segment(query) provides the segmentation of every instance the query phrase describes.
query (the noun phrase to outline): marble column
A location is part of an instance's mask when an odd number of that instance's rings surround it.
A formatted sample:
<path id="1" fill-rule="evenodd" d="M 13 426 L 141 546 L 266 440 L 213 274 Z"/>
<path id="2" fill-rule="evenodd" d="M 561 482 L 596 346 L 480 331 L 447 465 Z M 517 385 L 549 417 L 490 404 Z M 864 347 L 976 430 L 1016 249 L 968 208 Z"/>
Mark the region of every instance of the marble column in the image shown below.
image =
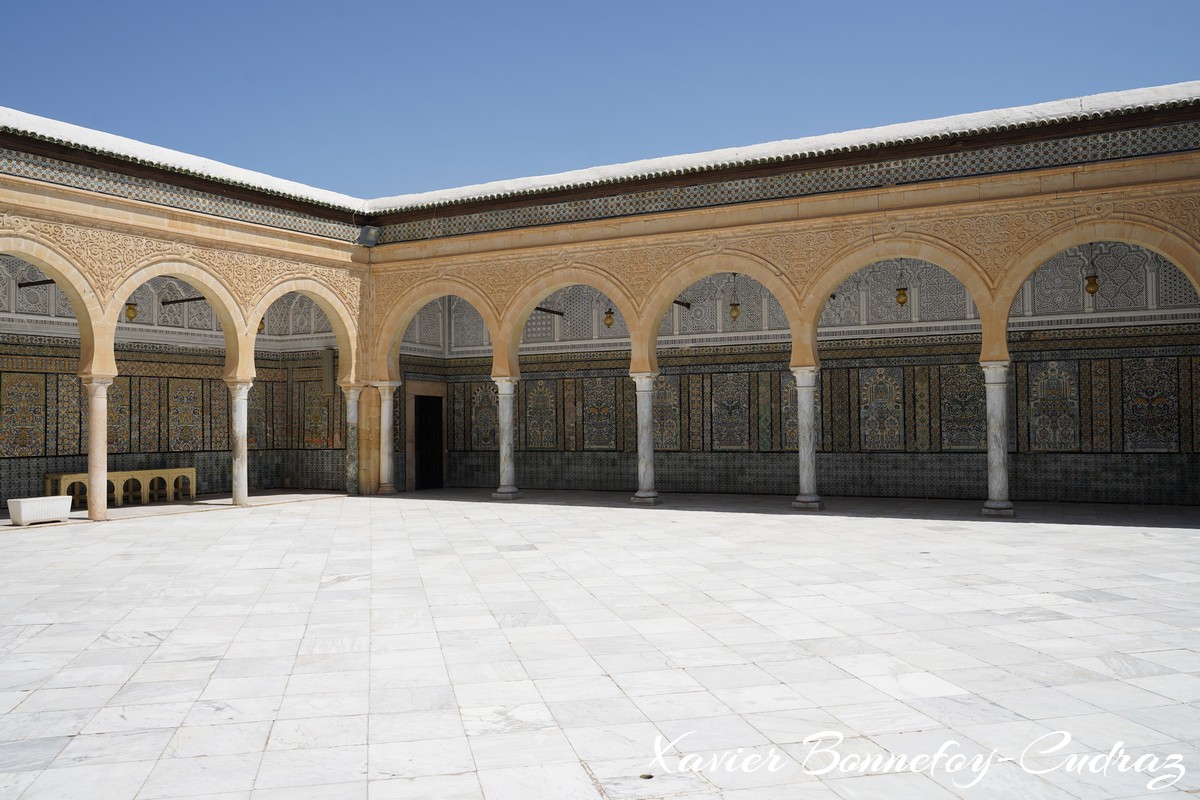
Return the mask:
<path id="1" fill-rule="evenodd" d="M 82 379 L 88 398 L 88 469 L 87 493 L 88 519 L 94 521 L 103 521 L 107 519 L 107 488 L 108 484 L 107 471 L 107 391 L 112 382 L 112 377 L 90 377 Z M 115 487 L 116 491 L 120 491 L 120 487 Z"/>
<path id="2" fill-rule="evenodd" d="M 817 493 L 816 476 L 816 413 L 815 394 L 820 369 L 815 366 L 804 366 L 791 369 L 795 379 L 797 395 L 798 482 L 799 492 L 791 504 L 794 509 L 805 510 L 823 510 L 823 500 Z"/>
<path id="3" fill-rule="evenodd" d="M 351 496 L 359 494 L 359 453 L 358 408 L 359 398 L 362 391 L 361 387 L 344 387 L 346 402 L 346 436 L 345 445 L 346 493 Z"/>
<path id="4" fill-rule="evenodd" d="M 380 484 L 378 494 L 387 495 L 396 493 L 393 476 L 395 447 L 394 440 L 394 397 L 396 389 L 401 385 L 401 381 L 379 381 L 372 384 L 379 392 L 381 404 L 379 463 Z"/>
<path id="5" fill-rule="evenodd" d="M 248 394 L 253 381 L 241 380 L 226 381 L 232 397 L 232 502 L 234 506 L 249 506 L 248 491 Z"/>
<path id="6" fill-rule="evenodd" d="M 636 395 L 638 471 L 638 488 L 631 501 L 639 504 L 656 505 L 661 501 L 655 488 L 654 470 L 653 384 L 658 374 L 650 373 L 639 373 L 630 375 L 635 383 Z"/>
<path id="7" fill-rule="evenodd" d="M 1013 506 L 1009 499 L 1007 454 L 1008 444 L 1007 407 L 1008 361 L 981 362 L 986 389 L 988 481 L 988 498 L 981 513 L 988 516 L 1014 516 Z"/>
<path id="8" fill-rule="evenodd" d="M 515 482 L 515 461 L 514 406 L 517 378 L 495 378 L 498 389 L 498 419 L 499 467 L 500 487 L 491 495 L 494 500 L 511 500 L 521 497 Z"/>

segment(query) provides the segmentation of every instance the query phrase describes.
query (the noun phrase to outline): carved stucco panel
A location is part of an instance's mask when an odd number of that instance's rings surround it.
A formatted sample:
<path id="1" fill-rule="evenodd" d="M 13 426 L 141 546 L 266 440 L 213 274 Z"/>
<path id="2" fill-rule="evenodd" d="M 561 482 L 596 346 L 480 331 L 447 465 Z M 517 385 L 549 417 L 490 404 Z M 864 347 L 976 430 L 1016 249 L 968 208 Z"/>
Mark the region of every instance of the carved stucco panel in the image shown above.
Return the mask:
<path id="1" fill-rule="evenodd" d="M 1200 239 L 1200 196 L 1186 196 L 1119 202 L 1114 204 L 1114 210 L 1121 213 L 1129 213 L 1164 221 L 1185 232 L 1195 239 Z"/>
<path id="2" fill-rule="evenodd" d="M 352 312 L 362 313 L 365 309 L 361 277 L 348 271 L 314 266 L 253 254 L 194 247 L 188 244 L 148 238 L 103 229 L 87 228 L 68 224 L 33 221 L 6 215 L 3 224 L 6 229 L 33 236 L 61 250 L 92 274 L 102 303 L 110 302 L 118 286 L 131 274 L 146 263 L 164 258 L 174 258 L 206 267 L 230 288 L 243 313 L 263 296 L 267 288 L 285 278 L 310 277 L 328 286 Z"/>
<path id="3" fill-rule="evenodd" d="M 376 273 L 373 279 L 374 301 L 378 319 L 382 321 L 392 310 L 402 297 L 414 287 L 437 277 L 436 273 L 423 269 L 408 269 Z"/>
<path id="4" fill-rule="evenodd" d="M 65 252 L 82 267 L 91 273 L 102 302 L 108 302 L 123 279 L 138 263 L 171 251 L 172 243 L 100 229 L 86 228 L 65 224 L 39 222 L 33 222 L 32 229 L 35 235 Z"/>
<path id="5" fill-rule="evenodd" d="M 785 276 L 799 292 L 810 282 L 821 265 L 825 264 L 837 253 L 855 242 L 865 239 L 871 235 L 871 229 L 861 224 L 839 228 L 733 239 L 728 245 L 757 255 L 771 264 Z"/>
<path id="6" fill-rule="evenodd" d="M 1027 244 L 1062 224 L 1071 222 L 1075 217 L 1075 209 L 1069 207 L 933 220 L 914 220 L 907 223 L 907 229 L 939 238 L 960 249 L 976 261 L 986 273 L 993 284 L 999 283 L 1014 255 Z"/>
<path id="7" fill-rule="evenodd" d="M 688 258 L 704 252 L 710 248 L 705 244 L 673 244 L 657 246 L 593 252 L 587 255 L 588 262 L 610 273 L 613 277 L 624 285 L 640 309 L 655 282 L 675 265 Z"/>

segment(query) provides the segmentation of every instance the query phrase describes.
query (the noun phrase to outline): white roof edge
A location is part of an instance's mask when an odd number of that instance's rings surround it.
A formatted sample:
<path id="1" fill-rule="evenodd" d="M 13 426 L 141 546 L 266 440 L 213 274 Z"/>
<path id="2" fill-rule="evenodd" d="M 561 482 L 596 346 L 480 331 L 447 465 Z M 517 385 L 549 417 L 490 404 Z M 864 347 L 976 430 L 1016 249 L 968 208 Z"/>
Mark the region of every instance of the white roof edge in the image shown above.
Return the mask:
<path id="1" fill-rule="evenodd" d="M 0 106 L 0 129 L 31 135 L 37 138 L 113 156 L 138 163 L 159 167 L 304 200 L 351 211 L 361 211 L 366 201 L 350 196 L 275 177 L 267 174 L 229 165 L 221 162 L 145 143 L 132 139 L 55 120 Z"/>
<path id="2" fill-rule="evenodd" d="M 503 180 L 442 190 L 365 200 L 122 137 L 6 108 L 0 106 L 0 129 L 137 162 L 354 212 L 373 214 L 616 182 L 778 160 L 808 157 L 916 141 L 936 140 L 961 135 L 1036 126 L 1145 109 L 1200 102 L 1200 80 L 1161 86 L 1099 94 L 1036 104 L 746 146 L 600 166 L 554 174 Z"/>

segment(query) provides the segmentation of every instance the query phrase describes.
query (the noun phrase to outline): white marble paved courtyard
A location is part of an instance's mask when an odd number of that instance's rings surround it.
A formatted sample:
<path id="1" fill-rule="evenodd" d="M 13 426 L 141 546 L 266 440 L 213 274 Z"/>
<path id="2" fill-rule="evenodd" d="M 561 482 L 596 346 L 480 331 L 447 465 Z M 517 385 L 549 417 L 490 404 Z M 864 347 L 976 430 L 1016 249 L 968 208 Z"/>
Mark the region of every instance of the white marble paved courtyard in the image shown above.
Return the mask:
<path id="1" fill-rule="evenodd" d="M 822 515 L 786 512 L 787 498 L 670 498 L 663 508 L 630 507 L 624 495 L 536 492 L 512 504 L 481 502 L 488 493 L 461 491 L 378 498 L 338 498 L 0 531 L 0 798 L 168 798 L 506 800 L 680 797 L 694 800 L 1193 797 L 1200 788 L 1200 537 L 1199 510 L 1021 506 L 1016 521 L 984 521 L 975 503 L 834 500 Z M 933 756 L 940 748 L 988 768 L 912 771 L 888 755 Z M 1070 770 L 1067 758 L 1109 753 L 1118 742 L 1138 769 Z M 758 769 L 680 769 L 684 761 L 770 756 Z M 1072 741 L 1054 755 L 1020 754 L 1039 737 L 1047 748 L 1060 730 Z M 1169 789 L 1148 788 L 1155 776 L 1169 776 L 1174 754 L 1187 772 Z M 823 730 L 845 738 L 802 742 Z"/>

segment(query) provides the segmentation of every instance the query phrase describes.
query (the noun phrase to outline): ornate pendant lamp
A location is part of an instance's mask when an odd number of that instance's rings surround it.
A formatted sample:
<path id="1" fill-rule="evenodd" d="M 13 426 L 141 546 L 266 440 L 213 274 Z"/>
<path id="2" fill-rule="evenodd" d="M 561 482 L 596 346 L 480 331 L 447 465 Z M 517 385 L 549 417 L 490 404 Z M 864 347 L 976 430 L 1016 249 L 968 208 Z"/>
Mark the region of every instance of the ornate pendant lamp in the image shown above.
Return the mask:
<path id="1" fill-rule="evenodd" d="M 1090 296 L 1094 296 L 1099 292 L 1098 274 L 1094 262 L 1093 243 L 1087 243 L 1087 270 L 1088 274 L 1085 277 L 1085 290 Z"/>

